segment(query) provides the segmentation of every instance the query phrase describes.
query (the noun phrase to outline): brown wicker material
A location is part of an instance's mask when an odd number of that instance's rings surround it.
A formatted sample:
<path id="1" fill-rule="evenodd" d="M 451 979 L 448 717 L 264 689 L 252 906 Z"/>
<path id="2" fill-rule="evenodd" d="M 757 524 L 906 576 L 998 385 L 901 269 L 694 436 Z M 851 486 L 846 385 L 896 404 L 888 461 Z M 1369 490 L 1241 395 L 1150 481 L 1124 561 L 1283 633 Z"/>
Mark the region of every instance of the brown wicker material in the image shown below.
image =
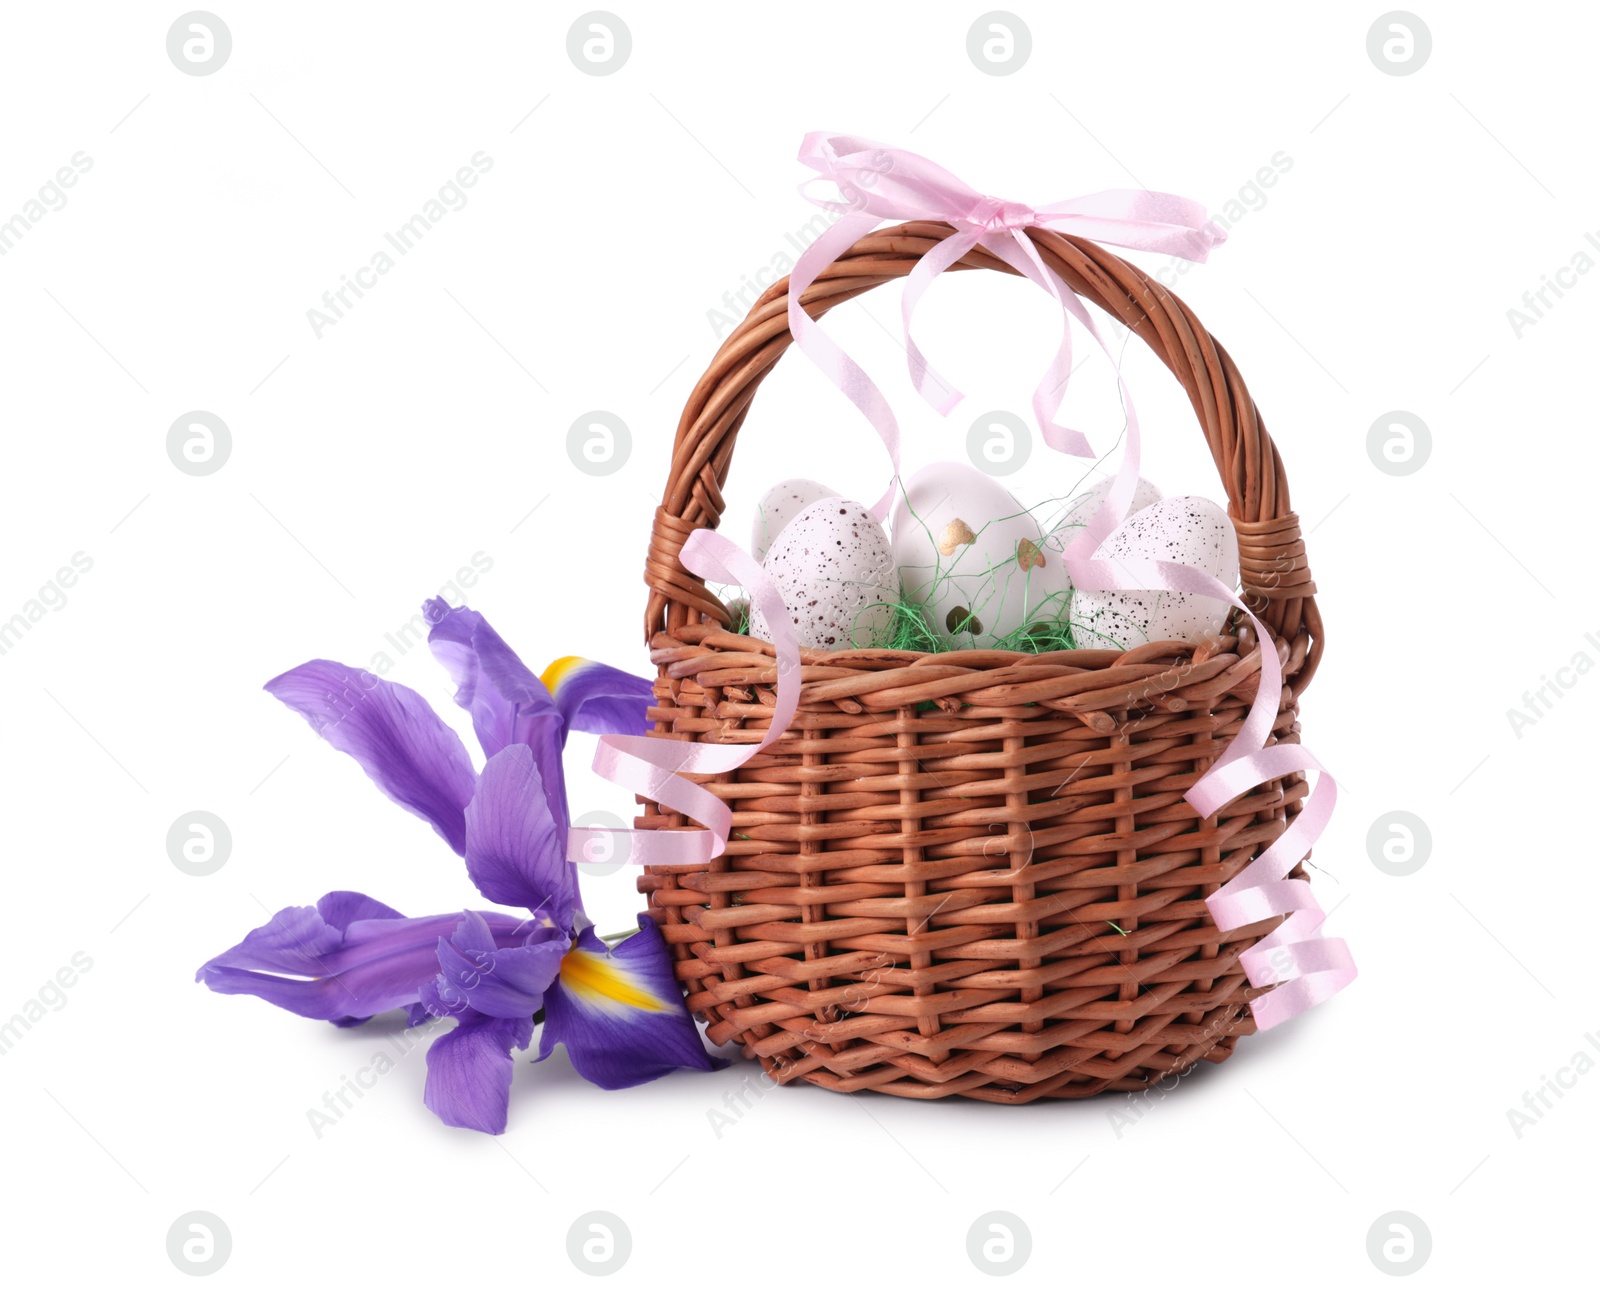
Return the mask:
<path id="1" fill-rule="evenodd" d="M 1202 820 L 1182 798 L 1238 730 L 1257 686 L 1260 654 L 1248 631 L 1199 643 L 1033 654 L 804 650 L 800 712 L 781 742 L 729 775 L 700 779 L 733 808 L 728 851 L 708 866 L 647 869 L 639 881 L 672 949 L 689 1004 L 716 1043 L 735 1041 L 776 1080 L 924 1098 L 958 1095 L 1004 1103 L 1143 1089 L 1151 1080 L 1230 1055 L 1239 1036 L 1255 1031 L 1240 955 L 1277 921 L 1219 933 L 1202 901 L 1281 835 L 1308 790 L 1302 775 L 1265 784 Z M 767 291 L 722 346 L 685 407 L 647 561 L 647 634 L 659 672 L 653 716 L 659 737 L 733 743 L 759 743 L 773 705 L 777 666 L 770 644 L 728 632 L 727 608 L 677 560 L 692 530 L 718 524 L 734 442 L 760 382 L 789 345 L 786 278 Z M 1040 254 L 1076 291 L 1128 325 L 1162 358 L 1186 388 L 1220 473 L 1240 542 L 1245 597 L 1274 634 L 1286 675 L 1274 740 L 1298 742 L 1297 699 L 1318 665 L 1322 628 L 1281 461 L 1234 364 L 1183 303 L 1137 269 L 1093 243 L 1029 229 Z M 812 317 L 905 273 L 953 229 L 919 221 L 871 233 L 820 275 L 802 299 Z M 977 249 L 953 267 L 1012 270 Z M 695 826 L 649 806 L 642 827 Z"/>

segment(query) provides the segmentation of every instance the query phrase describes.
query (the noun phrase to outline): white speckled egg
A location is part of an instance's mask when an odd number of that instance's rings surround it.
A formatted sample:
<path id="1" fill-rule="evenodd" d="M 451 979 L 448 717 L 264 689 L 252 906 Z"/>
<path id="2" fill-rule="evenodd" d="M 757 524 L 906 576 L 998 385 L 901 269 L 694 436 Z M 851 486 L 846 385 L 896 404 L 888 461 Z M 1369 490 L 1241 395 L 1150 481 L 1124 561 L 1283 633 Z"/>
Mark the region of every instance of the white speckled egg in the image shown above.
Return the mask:
<path id="1" fill-rule="evenodd" d="M 1237 535 L 1225 511 L 1207 498 L 1181 495 L 1158 501 L 1134 513 L 1101 543 L 1095 557 L 1157 560 L 1195 567 L 1215 577 L 1230 589 L 1236 588 L 1240 570 Z M 1219 599 L 1174 592 L 1092 591 L 1077 591 L 1072 599 L 1071 618 L 1075 642 L 1082 648 L 1130 648 L 1155 640 L 1196 640 L 1199 636 L 1221 631 L 1231 605 Z"/>
<path id="2" fill-rule="evenodd" d="M 1070 501 L 1063 516 L 1052 535 L 1059 541 L 1063 538 L 1069 540 L 1073 533 L 1062 530 L 1075 529 L 1087 524 L 1109 493 L 1114 482 L 1113 476 L 1101 480 L 1088 490 Z M 1154 484 L 1141 477 L 1137 482 L 1129 515 L 1139 512 L 1161 499 L 1161 494 Z"/>
<path id="3" fill-rule="evenodd" d="M 767 553 L 763 566 L 781 595 L 802 646 L 830 650 L 869 647 L 888 629 L 899 591 L 888 536 L 863 505 L 843 498 L 827 497 L 805 507 L 787 523 Z M 752 604 L 749 634 L 770 641 L 772 634 L 758 604 Z"/>
<path id="4" fill-rule="evenodd" d="M 922 606 L 933 634 L 958 647 L 992 647 L 1030 621 L 1062 619 L 1071 587 L 1058 553 L 1049 551 L 1039 520 L 990 477 L 966 464 L 940 463 L 925 468 L 906 482 L 897 500 L 891 522 L 893 554 L 906 598 Z"/>
<path id="5" fill-rule="evenodd" d="M 750 551 L 758 563 L 764 560 L 773 543 L 786 526 L 803 510 L 817 501 L 839 495 L 833 489 L 810 479 L 799 478 L 781 481 L 765 493 L 758 504 L 753 524 Z"/>
<path id="6" fill-rule="evenodd" d="M 1077 537 L 1103 503 L 1115 480 L 1109 477 L 1101 480 L 1088 490 L 1071 499 L 1052 528 L 1047 539 L 1047 554 L 1058 561 L 1066 548 Z M 1131 508 L 1128 517 L 1160 500 L 1161 494 L 1154 484 L 1141 477 L 1136 484 Z"/>

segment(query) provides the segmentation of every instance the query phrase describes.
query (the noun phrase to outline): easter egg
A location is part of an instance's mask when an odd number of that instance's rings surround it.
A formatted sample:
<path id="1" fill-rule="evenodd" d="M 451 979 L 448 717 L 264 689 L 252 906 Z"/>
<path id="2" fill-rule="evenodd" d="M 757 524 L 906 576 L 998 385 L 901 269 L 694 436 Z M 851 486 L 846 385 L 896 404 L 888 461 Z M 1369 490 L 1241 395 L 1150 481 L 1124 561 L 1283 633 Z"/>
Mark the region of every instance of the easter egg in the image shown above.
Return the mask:
<path id="1" fill-rule="evenodd" d="M 1145 559 L 1187 565 L 1211 574 L 1231 590 L 1237 586 L 1240 569 L 1237 535 L 1225 511 L 1207 498 L 1192 496 L 1164 498 L 1132 514 L 1099 545 L 1096 559 Z M 1156 640 L 1194 641 L 1200 636 L 1221 631 L 1231 606 L 1225 600 L 1171 591 L 1078 591 L 1072 597 L 1071 620 L 1075 643 L 1081 648 L 1129 648 Z"/>
<path id="2" fill-rule="evenodd" d="M 783 481 L 768 489 L 758 503 L 753 525 L 750 550 L 757 562 L 763 561 L 778 535 L 804 509 L 817 501 L 838 495 L 833 489 L 810 479 L 798 478 Z"/>
<path id="3" fill-rule="evenodd" d="M 828 497 L 808 505 L 788 521 L 767 552 L 763 567 L 781 596 L 801 646 L 829 650 L 869 647 L 880 640 L 891 624 L 898 588 L 888 536 L 863 505 L 843 498 Z M 758 603 L 752 603 L 749 635 L 771 641 L 771 629 Z"/>
<path id="4" fill-rule="evenodd" d="M 1063 516 L 1053 532 L 1058 541 L 1069 540 L 1074 533 L 1063 531 L 1070 529 L 1075 530 L 1087 524 L 1106 499 L 1115 481 L 1111 476 L 1101 480 L 1088 490 L 1070 501 Z M 1161 497 L 1159 490 L 1148 480 L 1140 477 L 1136 484 L 1129 516 L 1157 502 Z"/>
<path id="5" fill-rule="evenodd" d="M 893 554 L 905 598 L 922 607 L 930 630 L 939 640 L 959 648 L 1000 646 L 1027 624 L 1054 622 L 1064 618 L 1070 586 L 1058 552 L 1049 551 L 1038 519 L 992 478 L 964 464 L 940 463 L 925 468 L 905 482 L 894 508 L 891 525 Z"/>
<path id="6" fill-rule="evenodd" d="M 1088 490 L 1072 498 L 1052 527 L 1046 542 L 1046 552 L 1049 558 L 1059 560 L 1063 552 L 1080 534 L 1104 503 L 1114 483 L 1114 478 L 1109 477 L 1101 480 Z M 1136 483 L 1129 516 L 1160 500 L 1160 492 L 1151 482 L 1141 477 Z"/>

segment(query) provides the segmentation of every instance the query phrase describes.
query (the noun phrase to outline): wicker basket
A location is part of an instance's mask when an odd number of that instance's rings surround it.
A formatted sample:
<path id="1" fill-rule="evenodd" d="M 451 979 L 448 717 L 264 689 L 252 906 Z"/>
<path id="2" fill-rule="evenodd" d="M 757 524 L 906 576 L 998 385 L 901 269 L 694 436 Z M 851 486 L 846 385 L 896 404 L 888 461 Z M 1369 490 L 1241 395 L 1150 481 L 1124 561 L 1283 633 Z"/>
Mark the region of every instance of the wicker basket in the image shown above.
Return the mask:
<path id="1" fill-rule="evenodd" d="M 960 1096 L 1009 1103 L 1137 1090 L 1203 1060 L 1222 1061 L 1254 1026 L 1240 954 L 1275 926 L 1277 919 L 1221 934 L 1202 902 L 1281 835 L 1308 790 L 1302 774 L 1262 785 L 1203 820 L 1182 798 L 1239 729 L 1259 677 L 1259 645 L 1246 630 L 1202 642 L 1043 654 L 804 650 L 800 711 L 782 740 L 729 775 L 698 778 L 733 809 L 728 851 L 708 866 L 647 869 L 638 881 L 672 949 L 689 1004 L 716 1043 L 736 1042 L 776 1080 L 921 1098 Z M 690 532 L 718 524 L 735 440 L 757 388 L 790 343 L 785 278 L 767 291 L 721 347 L 684 409 L 647 564 L 647 634 L 659 672 L 653 716 L 661 738 L 758 743 L 772 709 L 777 664 L 770 644 L 729 632 L 727 608 L 677 560 Z M 1080 294 L 1126 324 L 1163 359 L 1187 390 L 1225 487 L 1240 546 L 1244 597 L 1273 634 L 1286 675 L 1272 741 L 1298 742 L 1297 699 L 1316 669 L 1323 632 L 1280 458 L 1232 361 L 1183 303 L 1136 268 L 1093 243 L 1030 228 L 1038 252 Z M 821 273 L 801 302 L 812 317 L 906 273 L 953 229 L 919 221 L 873 232 Z M 692 822 L 649 805 L 643 828 L 693 827 Z M 979 248 L 953 267 L 1013 271 Z"/>

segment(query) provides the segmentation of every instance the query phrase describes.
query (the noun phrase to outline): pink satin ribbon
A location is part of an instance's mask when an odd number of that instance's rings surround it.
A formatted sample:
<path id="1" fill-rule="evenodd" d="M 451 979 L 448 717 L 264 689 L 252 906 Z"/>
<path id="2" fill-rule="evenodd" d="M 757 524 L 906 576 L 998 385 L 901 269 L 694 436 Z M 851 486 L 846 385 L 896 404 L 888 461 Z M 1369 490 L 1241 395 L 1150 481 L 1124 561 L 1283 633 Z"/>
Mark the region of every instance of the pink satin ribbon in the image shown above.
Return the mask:
<path id="1" fill-rule="evenodd" d="M 1055 357 L 1033 392 L 1032 405 L 1043 438 L 1050 447 L 1079 456 L 1093 456 L 1085 435 L 1055 422 L 1073 362 L 1069 314 L 1084 319 L 1075 295 L 1043 262 L 1024 230 L 1032 225 L 1128 248 L 1160 252 L 1201 262 L 1226 235 L 1208 220 L 1203 206 L 1175 195 L 1139 190 L 1111 190 L 1036 208 L 983 195 L 924 157 L 863 138 L 814 132 L 803 140 L 799 160 L 835 185 L 844 200 L 813 196 L 802 183 L 799 191 L 809 200 L 841 217 L 802 253 L 790 274 L 787 317 L 797 346 L 854 403 L 881 437 L 894 470 L 888 489 L 871 510 L 880 521 L 888 514 L 899 472 L 899 428 L 892 411 L 874 381 L 804 312 L 800 299 L 823 269 L 883 220 L 946 222 L 957 231 L 922 257 L 905 281 L 901 312 L 909 372 L 916 390 L 944 416 L 964 397 L 931 367 L 910 334 L 914 309 L 936 276 L 980 245 L 1050 294 L 1063 308 L 1063 326 Z"/>
<path id="2" fill-rule="evenodd" d="M 980 195 L 924 158 L 854 138 L 812 134 L 802 147 L 801 159 L 834 180 L 849 200 L 842 218 L 803 254 L 790 277 L 789 320 L 797 343 L 869 419 L 885 443 L 898 480 L 898 428 L 879 389 L 798 307 L 801 294 L 822 268 L 883 219 L 937 219 L 956 224 L 959 231 L 925 256 L 908 279 L 903 311 L 913 383 L 944 413 L 961 397 L 938 380 L 908 336 L 911 312 L 929 280 L 980 243 L 1047 290 L 1111 354 L 1093 319 L 1068 285 L 1040 259 L 1022 227 L 1051 226 L 1127 247 L 1165 251 L 1201 260 L 1215 242 L 1197 205 L 1162 193 L 1108 192 L 1035 210 Z M 1324 916 L 1307 882 L 1284 880 L 1323 833 L 1338 795 L 1335 781 L 1308 750 L 1292 743 L 1266 747 L 1278 710 L 1283 671 L 1269 631 L 1230 588 L 1197 568 L 1162 561 L 1095 558 L 1100 543 L 1127 517 L 1140 474 L 1140 432 L 1132 397 L 1113 358 L 1128 417 L 1123 457 L 1107 497 L 1061 555 L 1075 587 L 1086 590 L 1171 591 L 1207 596 L 1235 605 L 1253 625 L 1261 656 L 1258 689 L 1239 732 L 1184 798 L 1204 818 L 1247 791 L 1296 772 L 1315 772 L 1318 780 L 1297 817 L 1273 844 L 1205 902 L 1223 932 L 1286 914 L 1280 926 L 1240 956 L 1252 986 L 1277 986 L 1250 1004 L 1260 1030 L 1269 1029 L 1338 993 L 1356 977 L 1356 967 L 1343 941 L 1321 937 Z M 706 826 L 704 832 L 572 829 L 568 858 L 584 862 L 600 839 L 624 839 L 630 861 L 650 865 L 701 865 L 724 852 L 732 818 L 726 803 L 681 775 L 728 773 L 780 739 L 797 710 L 800 682 L 799 645 L 778 591 L 753 559 L 724 537 L 703 529 L 692 534 L 679 557 L 686 569 L 706 579 L 744 586 L 773 628 L 778 681 L 770 728 L 758 744 L 720 745 L 644 737 L 602 736 L 593 767 L 601 776 Z M 1034 405 L 1047 446 L 1070 455 L 1093 456 L 1085 436 L 1053 424 L 1060 393 L 1045 386 L 1071 368 L 1066 321 L 1058 358 L 1034 395 Z M 874 513 L 886 514 L 894 481 Z"/>
<path id="3" fill-rule="evenodd" d="M 601 735 L 592 766 L 597 775 L 704 825 L 704 832 L 571 828 L 567 858 L 580 863 L 623 854 L 630 863 L 653 865 L 700 865 L 723 853 L 731 826 L 731 811 L 716 795 L 680 776 L 685 774 L 724 775 L 782 738 L 798 708 L 801 668 L 798 640 L 780 593 L 756 561 L 733 542 L 709 529 L 692 532 L 679 555 L 683 567 L 705 580 L 744 587 L 773 630 L 779 682 L 768 730 L 759 743 L 737 745 L 694 743 L 645 736 Z"/>

